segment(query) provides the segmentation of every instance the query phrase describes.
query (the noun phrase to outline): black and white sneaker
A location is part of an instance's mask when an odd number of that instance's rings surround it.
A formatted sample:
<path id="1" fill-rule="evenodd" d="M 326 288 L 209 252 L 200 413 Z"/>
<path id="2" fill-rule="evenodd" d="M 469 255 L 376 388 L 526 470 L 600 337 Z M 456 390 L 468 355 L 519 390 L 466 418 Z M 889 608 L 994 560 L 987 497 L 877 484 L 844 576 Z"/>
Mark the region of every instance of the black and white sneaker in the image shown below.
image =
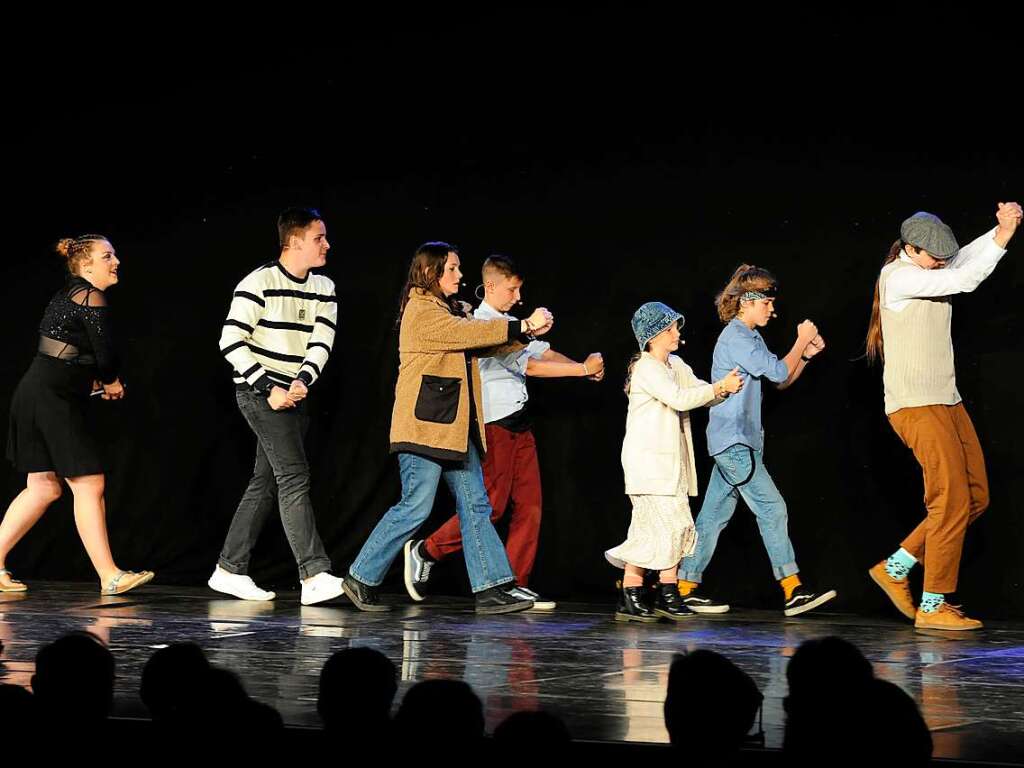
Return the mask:
<path id="1" fill-rule="evenodd" d="M 489 588 L 475 594 L 475 610 L 477 614 L 502 614 L 528 610 L 533 607 L 533 602 L 510 589 L 511 585 L 504 585 Z"/>
<path id="2" fill-rule="evenodd" d="M 699 614 L 723 614 L 729 612 L 730 608 L 728 604 L 722 603 L 704 595 L 697 591 L 691 591 L 690 593 L 682 597 L 683 603 L 692 611 Z"/>
<path id="3" fill-rule="evenodd" d="M 784 615 L 790 617 L 798 615 L 814 609 L 836 598 L 837 594 L 835 590 L 829 590 L 818 593 L 801 584 L 795 588 L 789 600 L 785 601 Z"/>
<path id="4" fill-rule="evenodd" d="M 409 540 L 404 546 L 404 580 L 407 591 L 411 598 L 416 601 L 423 601 L 426 596 L 426 587 L 434 562 L 423 557 L 418 551 L 423 541 Z"/>
<path id="5" fill-rule="evenodd" d="M 553 611 L 556 607 L 556 602 L 551 600 L 547 600 L 540 597 L 540 595 L 531 589 L 521 586 L 517 586 L 509 591 L 534 602 L 532 610 L 537 611 Z"/>

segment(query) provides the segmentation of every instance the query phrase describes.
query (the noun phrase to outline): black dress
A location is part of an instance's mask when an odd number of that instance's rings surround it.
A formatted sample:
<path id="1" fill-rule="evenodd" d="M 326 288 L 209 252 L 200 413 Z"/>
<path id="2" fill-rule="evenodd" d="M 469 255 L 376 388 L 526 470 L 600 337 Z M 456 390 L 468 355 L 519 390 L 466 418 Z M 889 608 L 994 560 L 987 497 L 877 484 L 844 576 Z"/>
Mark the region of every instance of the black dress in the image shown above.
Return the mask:
<path id="1" fill-rule="evenodd" d="M 94 380 L 112 384 L 117 378 L 117 367 L 105 294 L 82 278 L 73 276 L 49 303 L 41 321 L 38 354 L 16 388 L 10 410 L 7 456 L 20 472 L 54 472 L 63 478 L 97 474 L 104 472 L 100 451 L 86 423 L 86 411 Z"/>

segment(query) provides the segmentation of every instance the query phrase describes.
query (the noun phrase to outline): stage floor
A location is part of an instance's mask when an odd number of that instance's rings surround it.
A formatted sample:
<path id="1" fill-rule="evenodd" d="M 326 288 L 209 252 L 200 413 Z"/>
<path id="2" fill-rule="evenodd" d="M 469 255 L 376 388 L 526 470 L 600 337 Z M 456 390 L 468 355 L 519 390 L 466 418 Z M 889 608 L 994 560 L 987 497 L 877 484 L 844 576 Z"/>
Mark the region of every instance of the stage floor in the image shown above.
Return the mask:
<path id="1" fill-rule="evenodd" d="M 994 622 L 977 634 L 924 634 L 903 621 L 822 612 L 791 620 L 773 612 L 739 610 L 722 617 L 696 618 L 680 625 L 625 625 L 612 622 L 611 606 L 561 604 L 556 612 L 477 618 L 469 603 L 452 600 L 411 606 L 400 596 L 389 597 L 401 605 L 391 614 L 363 614 L 346 602 L 312 607 L 299 606 L 297 592 L 285 593 L 270 605 L 219 598 L 208 589 L 149 586 L 123 597 L 100 598 L 91 585 L 32 582 L 28 595 L 0 595 L 0 637 L 6 647 L 0 659 L 0 682 L 29 686 L 34 656 L 41 645 L 71 630 L 89 630 L 107 640 L 117 659 L 116 716 L 146 716 L 137 694 L 142 666 L 153 650 L 173 641 L 195 641 L 213 662 L 241 675 L 251 696 L 277 708 L 289 725 L 318 726 L 315 704 L 319 669 L 331 653 L 350 646 L 371 646 L 388 655 L 401 670 L 400 698 L 413 682 L 439 677 L 460 678 L 470 683 L 484 701 L 489 730 L 514 710 L 546 708 L 562 716 L 578 739 L 667 743 L 661 710 L 672 654 L 701 646 L 724 653 L 752 676 L 766 695 L 763 716 L 767 747 L 781 747 L 786 661 L 803 640 L 833 634 L 857 644 L 874 664 L 877 674 L 900 685 L 917 699 L 934 737 L 935 757 L 1024 763 L 1024 624 Z M 838 729 L 836 738 L 857 737 Z"/>

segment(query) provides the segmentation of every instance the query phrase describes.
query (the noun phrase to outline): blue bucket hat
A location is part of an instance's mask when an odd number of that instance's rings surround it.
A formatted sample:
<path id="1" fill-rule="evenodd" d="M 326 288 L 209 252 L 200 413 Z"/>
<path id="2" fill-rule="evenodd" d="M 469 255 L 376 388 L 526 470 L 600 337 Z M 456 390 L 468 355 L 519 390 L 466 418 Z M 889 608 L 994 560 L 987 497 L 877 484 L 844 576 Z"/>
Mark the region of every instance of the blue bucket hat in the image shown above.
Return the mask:
<path id="1" fill-rule="evenodd" d="M 681 330 L 685 320 L 682 315 L 661 302 L 647 302 L 637 309 L 632 318 L 631 323 L 632 329 L 641 350 L 643 350 L 649 341 L 677 321 Z"/>

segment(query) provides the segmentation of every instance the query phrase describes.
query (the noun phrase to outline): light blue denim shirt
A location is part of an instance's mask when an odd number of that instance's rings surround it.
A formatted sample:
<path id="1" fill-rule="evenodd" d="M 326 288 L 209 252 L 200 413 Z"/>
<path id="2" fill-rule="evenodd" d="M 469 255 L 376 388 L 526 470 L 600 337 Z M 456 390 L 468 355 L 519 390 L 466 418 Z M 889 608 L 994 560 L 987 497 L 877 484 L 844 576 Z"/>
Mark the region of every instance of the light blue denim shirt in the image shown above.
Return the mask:
<path id="1" fill-rule="evenodd" d="M 549 343 L 538 341 L 533 341 L 523 349 L 506 355 L 479 359 L 479 366 L 482 380 L 484 421 L 490 423 L 500 420 L 522 409 L 528 401 L 526 378 L 527 363 L 530 358 L 539 359 L 550 347 Z M 482 302 L 473 315 L 479 319 L 492 319 L 503 318 L 515 321 L 515 316 L 497 311 L 485 302 Z"/>
<path id="2" fill-rule="evenodd" d="M 738 368 L 744 380 L 743 389 L 710 409 L 707 437 L 709 455 L 713 456 L 736 444 L 742 444 L 759 451 L 763 450 L 763 431 L 761 419 L 762 379 L 777 383 L 785 382 L 789 374 L 786 364 L 769 351 L 759 332 L 749 328 L 739 319 L 733 318 L 721 332 L 714 350 L 712 368 L 712 381 L 720 381 L 734 368 Z"/>

